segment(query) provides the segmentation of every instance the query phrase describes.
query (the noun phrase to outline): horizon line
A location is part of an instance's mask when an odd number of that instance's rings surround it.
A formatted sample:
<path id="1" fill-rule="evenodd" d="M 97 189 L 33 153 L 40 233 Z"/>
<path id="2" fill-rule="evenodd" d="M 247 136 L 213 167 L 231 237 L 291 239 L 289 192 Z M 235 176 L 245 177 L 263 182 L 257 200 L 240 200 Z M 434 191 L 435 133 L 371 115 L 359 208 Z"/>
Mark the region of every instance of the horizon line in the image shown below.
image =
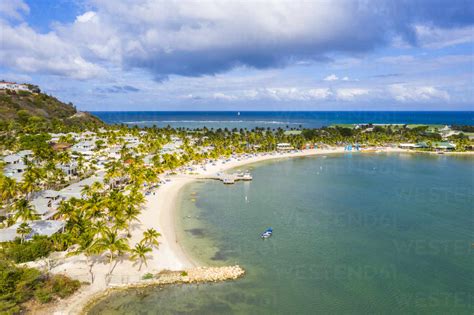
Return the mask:
<path id="1" fill-rule="evenodd" d="M 222 112 L 248 113 L 255 112 L 276 112 L 274 113 L 283 112 L 396 112 L 394 113 L 406 112 L 410 113 L 417 112 L 474 112 L 474 110 L 411 110 L 78 110 L 78 111 L 94 113 L 92 112 Z"/>

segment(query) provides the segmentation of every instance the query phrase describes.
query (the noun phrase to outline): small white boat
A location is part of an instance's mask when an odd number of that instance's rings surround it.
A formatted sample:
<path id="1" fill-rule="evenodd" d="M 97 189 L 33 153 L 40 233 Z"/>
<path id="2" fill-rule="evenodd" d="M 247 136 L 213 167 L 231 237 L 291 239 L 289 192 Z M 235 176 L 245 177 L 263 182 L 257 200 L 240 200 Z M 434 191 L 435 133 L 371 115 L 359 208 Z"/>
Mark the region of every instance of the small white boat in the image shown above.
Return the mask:
<path id="1" fill-rule="evenodd" d="M 273 230 L 271 227 L 269 228 L 264 232 L 260 235 L 262 239 L 266 239 L 272 236 Z"/>
<path id="2" fill-rule="evenodd" d="M 234 178 L 229 177 L 225 177 L 224 179 L 223 177 L 223 183 L 226 184 L 234 184 L 235 182 Z"/>
<path id="3" fill-rule="evenodd" d="M 242 177 L 242 179 L 248 181 L 248 180 L 252 180 L 253 179 L 250 173 L 249 172 L 245 172 Z"/>

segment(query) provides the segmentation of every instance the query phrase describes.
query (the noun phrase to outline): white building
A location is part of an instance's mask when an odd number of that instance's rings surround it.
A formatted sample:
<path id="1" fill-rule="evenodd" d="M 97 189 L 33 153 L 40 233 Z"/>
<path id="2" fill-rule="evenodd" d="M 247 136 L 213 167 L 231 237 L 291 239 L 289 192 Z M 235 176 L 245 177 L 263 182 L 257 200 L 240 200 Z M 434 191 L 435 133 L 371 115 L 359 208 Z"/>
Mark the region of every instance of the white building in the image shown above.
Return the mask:
<path id="1" fill-rule="evenodd" d="M 0 83 L 0 90 L 5 90 L 24 91 L 30 91 L 29 87 L 25 84 L 20 84 L 13 82 L 7 82 L 3 81 L 1 82 Z"/>
<path id="2" fill-rule="evenodd" d="M 71 148 L 72 151 L 75 151 L 83 154 L 91 152 L 94 148 L 95 150 L 95 143 L 96 142 L 88 140 L 90 141 L 81 141 L 73 145 Z"/>
<path id="3" fill-rule="evenodd" d="M 22 157 L 17 154 L 10 154 L 12 155 L 5 156 L 3 159 L 7 166 L 9 165 L 13 165 L 22 163 Z"/>
<path id="4" fill-rule="evenodd" d="M 292 150 L 294 149 L 291 145 L 290 143 L 278 143 L 277 146 L 277 150 L 281 150 L 283 151 L 288 150 Z"/>
<path id="5" fill-rule="evenodd" d="M 33 152 L 30 150 L 23 150 L 14 154 L 8 155 L 3 158 L 3 160 L 5 163 L 4 172 L 5 176 L 15 179 L 17 181 L 21 181 L 23 174 L 27 168 L 27 166 L 24 162 L 24 159 L 32 156 Z"/>
<path id="6" fill-rule="evenodd" d="M 40 235 L 51 236 L 56 233 L 62 230 L 65 226 L 65 222 L 61 221 L 51 220 L 37 220 L 28 222 L 28 224 L 32 230 L 30 234 L 26 236 L 25 240 L 31 240 L 34 235 Z M 0 242 L 14 241 L 13 240 L 21 235 L 17 234 L 17 230 L 21 223 L 16 224 L 11 226 L 7 228 L 0 229 Z"/>

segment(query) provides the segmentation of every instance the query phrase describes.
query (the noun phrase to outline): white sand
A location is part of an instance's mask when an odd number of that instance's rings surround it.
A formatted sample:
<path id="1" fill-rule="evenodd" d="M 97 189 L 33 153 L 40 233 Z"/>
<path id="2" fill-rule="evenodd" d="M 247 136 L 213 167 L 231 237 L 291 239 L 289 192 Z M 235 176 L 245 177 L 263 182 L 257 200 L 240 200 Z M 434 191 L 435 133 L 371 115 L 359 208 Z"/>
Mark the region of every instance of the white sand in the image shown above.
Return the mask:
<path id="1" fill-rule="evenodd" d="M 175 206 L 178 194 L 183 187 L 194 180 L 248 164 L 272 159 L 343 153 L 344 148 L 335 148 L 333 149 L 316 149 L 306 150 L 294 153 L 279 153 L 259 155 L 251 157 L 239 158 L 233 158 L 228 162 L 222 163 L 226 159 L 220 159 L 213 165 L 209 163 L 205 165 L 205 170 L 200 166 L 193 166 L 197 169 L 191 175 L 181 174 L 170 176 L 171 181 L 159 187 L 154 193 L 146 197 L 147 202 L 140 216 L 140 222 L 134 225 L 131 231 L 132 237 L 130 243 L 131 247 L 141 240 L 143 231 L 149 228 L 154 228 L 163 235 L 159 239 L 160 244 L 159 249 L 154 249 L 148 260 L 148 266 L 143 265 L 141 271 L 138 271 L 138 266 L 125 258 L 117 262 L 112 274 L 110 285 L 106 284 L 105 275 L 110 271 L 110 266 L 105 258 L 94 264 L 93 269 L 95 280 L 93 284 L 82 287 L 78 293 L 54 306 L 54 310 L 43 311 L 36 313 L 73 314 L 78 314 L 91 298 L 112 286 L 128 284 L 139 282 L 142 276 L 147 272 L 156 273 L 164 269 L 173 270 L 180 270 L 196 266 L 193 262 L 185 253 L 177 240 L 174 219 Z M 64 263 L 49 270 L 54 273 L 62 273 L 82 281 L 90 281 L 89 268 L 86 258 L 82 255 L 59 259 Z M 394 152 L 403 151 L 398 149 L 383 149 L 383 151 Z M 41 261 L 33 265 L 41 265 Z"/>

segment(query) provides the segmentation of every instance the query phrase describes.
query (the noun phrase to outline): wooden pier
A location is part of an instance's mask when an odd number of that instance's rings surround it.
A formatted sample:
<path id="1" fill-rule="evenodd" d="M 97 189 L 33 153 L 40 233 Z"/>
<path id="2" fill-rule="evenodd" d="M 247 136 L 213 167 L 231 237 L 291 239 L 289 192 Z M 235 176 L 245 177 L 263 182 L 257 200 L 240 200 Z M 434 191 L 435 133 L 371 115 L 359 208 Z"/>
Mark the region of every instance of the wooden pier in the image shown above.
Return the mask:
<path id="1" fill-rule="evenodd" d="M 206 179 L 220 180 L 221 181 L 225 184 L 233 184 L 237 181 L 250 181 L 254 178 L 248 173 L 236 173 L 234 174 L 218 174 L 214 176 L 210 176 L 205 178 Z"/>

